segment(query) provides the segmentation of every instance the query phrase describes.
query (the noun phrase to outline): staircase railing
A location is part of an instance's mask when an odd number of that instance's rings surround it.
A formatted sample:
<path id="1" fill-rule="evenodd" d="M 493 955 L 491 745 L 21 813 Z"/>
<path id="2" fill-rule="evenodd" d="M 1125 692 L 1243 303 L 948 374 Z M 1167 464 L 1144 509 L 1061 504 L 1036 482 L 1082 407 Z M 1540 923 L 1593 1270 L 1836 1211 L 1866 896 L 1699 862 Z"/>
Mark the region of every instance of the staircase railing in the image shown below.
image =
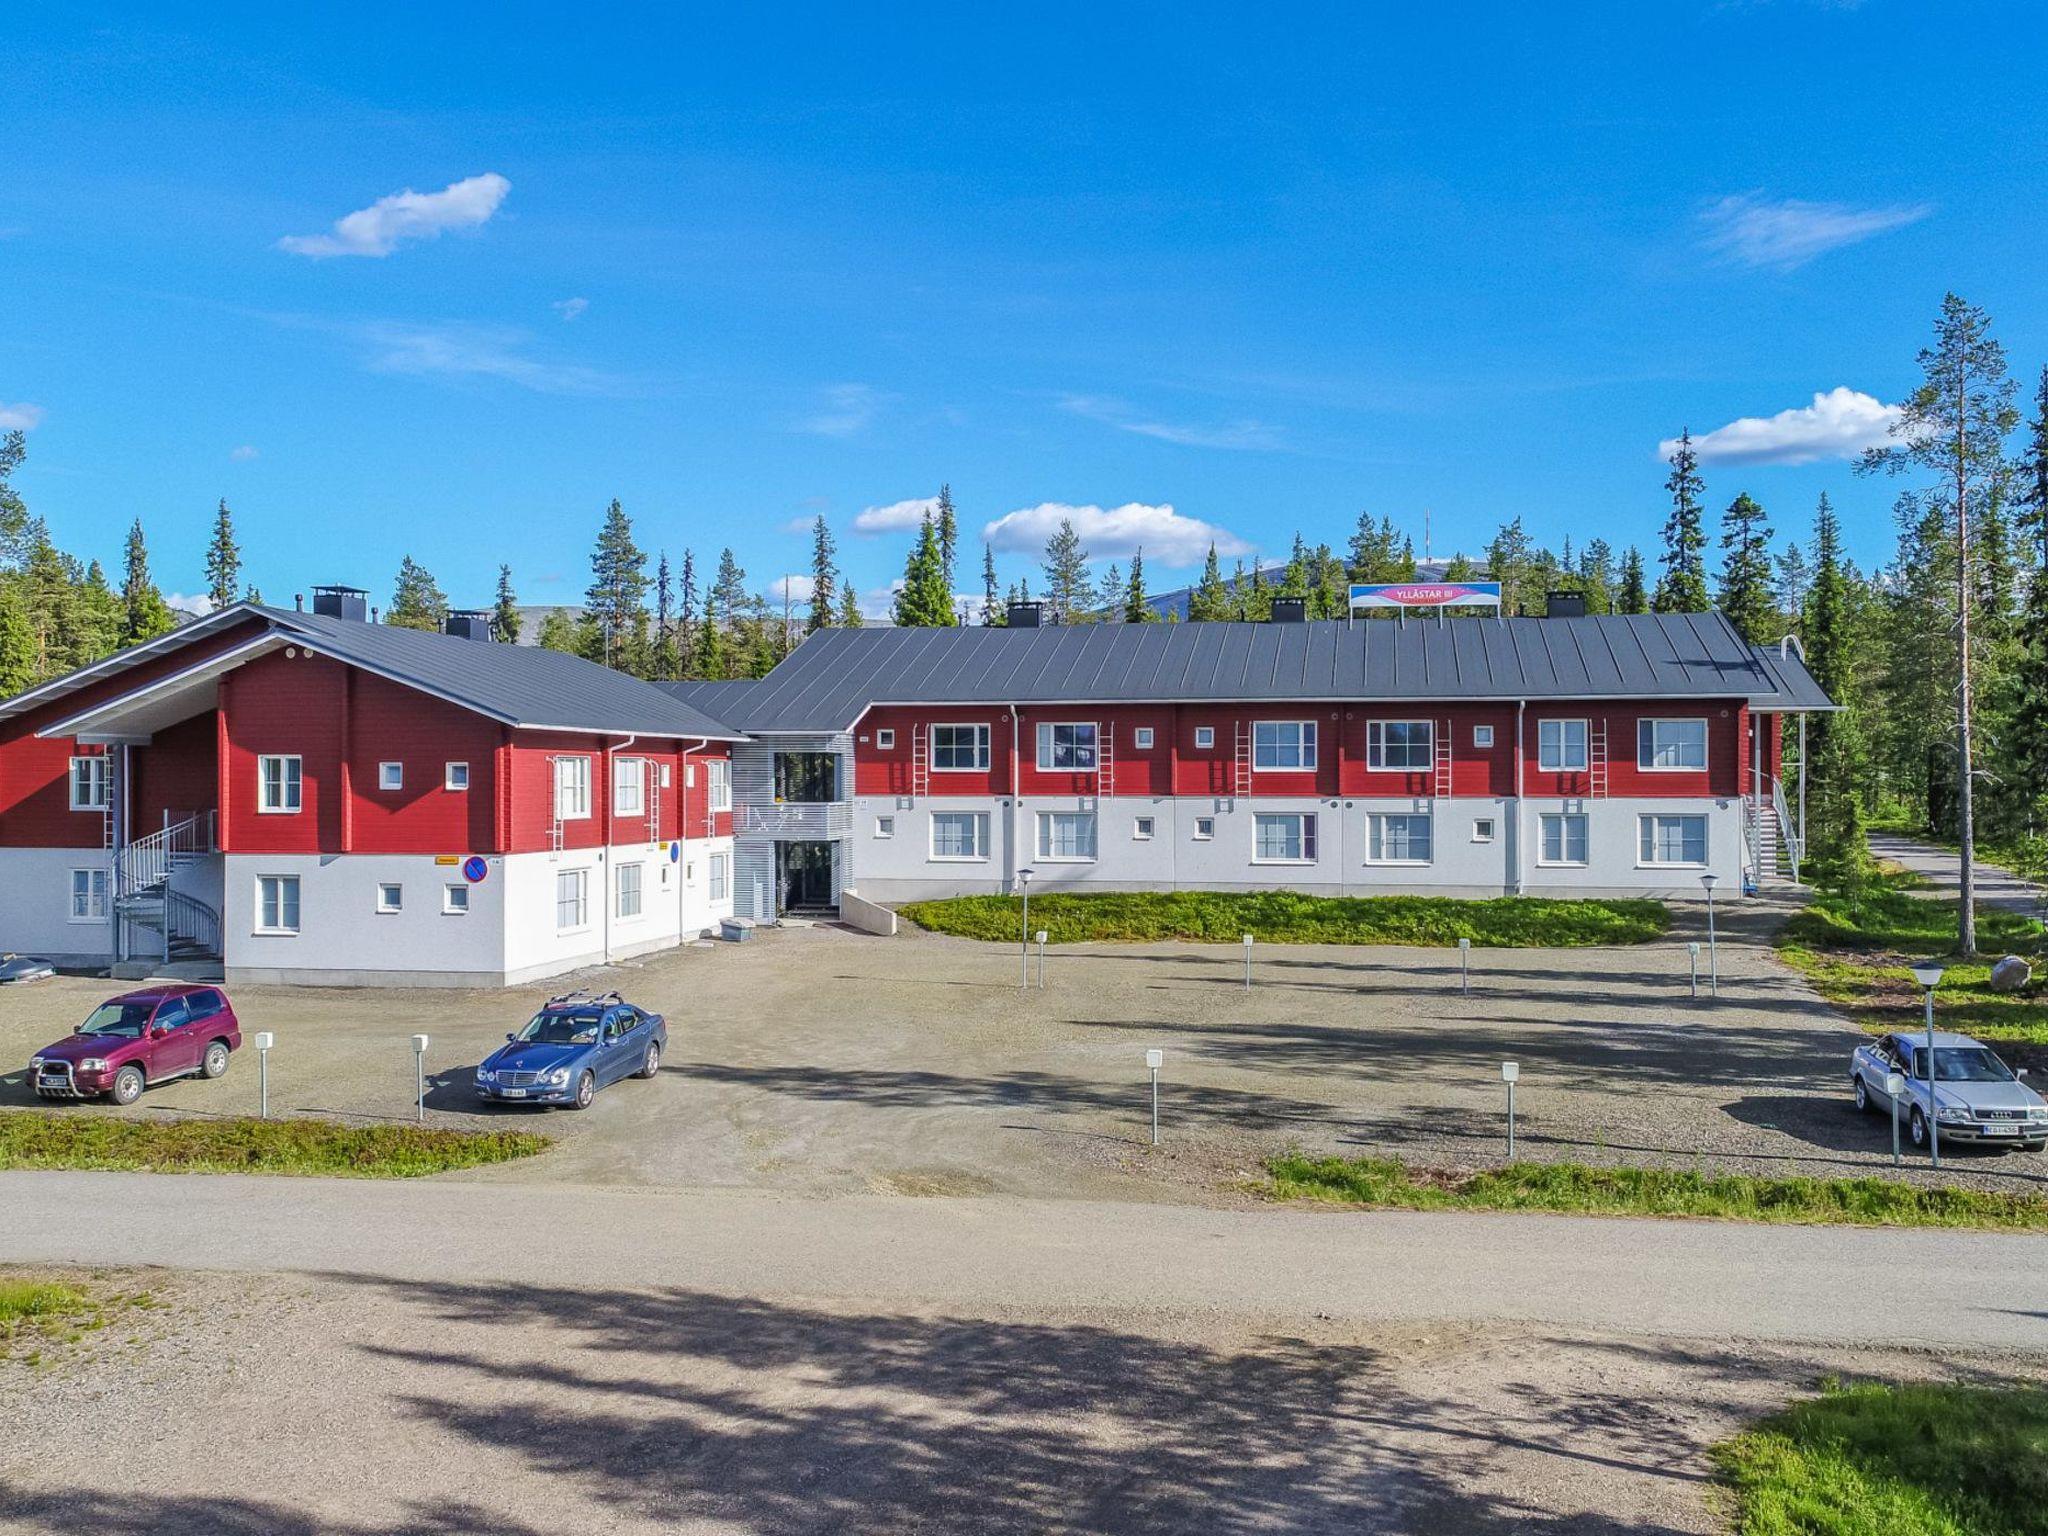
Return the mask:
<path id="1" fill-rule="evenodd" d="M 175 941 L 184 940 L 208 955 L 221 955 L 221 920 L 212 907 L 186 894 L 166 888 L 164 895 L 164 930 L 166 959 Z"/>
<path id="2" fill-rule="evenodd" d="M 1791 878 L 1796 885 L 1800 879 L 1800 867 L 1805 852 L 1803 840 L 1793 821 L 1782 779 L 1772 778 L 1772 799 L 1780 836 L 1780 844 L 1786 851 L 1790 866 Z"/>
<path id="3" fill-rule="evenodd" d="M 120 849 L 117 861 L 117 894 L 132 894 L 164 883 L 180 859 L 198 857 L 215 851 L 215 813 L 209 810 L 169 823 L 158 831 L 133 840 Z"/>

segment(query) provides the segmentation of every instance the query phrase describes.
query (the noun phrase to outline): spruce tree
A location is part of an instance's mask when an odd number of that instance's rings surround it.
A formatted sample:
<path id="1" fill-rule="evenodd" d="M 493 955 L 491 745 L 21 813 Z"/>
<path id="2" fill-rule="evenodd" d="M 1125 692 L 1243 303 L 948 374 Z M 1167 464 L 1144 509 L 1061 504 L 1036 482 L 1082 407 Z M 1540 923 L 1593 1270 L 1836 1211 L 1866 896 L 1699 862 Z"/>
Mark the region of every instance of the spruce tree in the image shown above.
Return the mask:
<path id="1" fill-rule="evenodd" d="M 1074 622 L 1086 612 L 1092 592 L 1088 555 L 1070 518 L 1063 518 L 1056 532 L 1046 543 L 1042 566 L 1046 581 L 1044 599 L 1050 620 L 1055 623 Z"/>
<path id="2" fill-rule="evenodd" d="M 1639 549 L 1632 546 L 1626 551 L 1622 565 L 1620 587 L 1616 597 L 1616 612 L 1627 615 L 1647 614 L 1650 610 L 1650 600 L 1646 582 L 1645 562 Z"/>
<path id="3" fill-rule="evenodd" d="M 991 545 L 985 543 L 983 576 L 984 592 L 981 614 L 982 627 L 995 627 L 1005 622 L 1005 616 L 998 596 L 998 578 Z"/>
<path id="4" fill-rule="evenodd" d="M 522 621 L 512 583 L 509 564 L 500 564 L 491 621 L 492 636 L 500 644 L 518 644 L 522 629 Z"/>
<path id="5" fill-rule="evenodd" d="M 36 669 L 36 639 L 23 599 L 13 581 L 0 582 L 0 697 L 7 697 L 22 691 L 39 681 Z"/>
<path id="6" fill-rule="evenodd" d="M 840 627 L 852 629 L 864 627 L 865 620 L 856 593 L 851 585 L 842 583 L 841 592 L 841 603 L 838 623 Z"/>
<path id="7" fill-rule="evenodd" d="M 723 547 L 713 584 L 706 600 L 706 615 L 716 614 L 726 626 L 737 624 L 749 606 L 750 596 L 746 582 L 746 572 L 738 563 L 730 547 Z"/>
<path id="8" fill-rule="evenodd" d="M 1108 622 L 1123 622 L 1127 591 L 1120 566 L 1112 560 L 1099 585 L 1093 601 L 1096 616 Z"/>
<path id="9" fill-rule="evenodd" d="M 123 618 L 119 644 L 126 646 L 153 639 L 174 629 L 177 621 L 150 574 L 148 554 L 142 525 L 138 517 L 132 524 L 127 538 L 124 556 L 124 580 L 122 590 Z"/>
<path id="10" fill-rule="evenodd" d="M 1534 612 L 1541 586 L 1537 563 L 1519 515 L 1500 527 L 1486 550 L 1486 563 L 1492 580 L 1501 585 L 1502 611 L 1507 616 Z"/>
<path id="11" fill-rule="evenodd" d="M 906 562 L 903 585 L 895 597 L 894 622 L 901 627 L 937 627 L 951 625 L 954 621 L 950 588 L 945 582 L 942 556 L 933 517 L 928 513 L 921 522 L 919 535 Z"/>
<path id="12" fill-rule="evenodd" d="M 1232 595 L 1221 574 L 1217 548 L 1213 541 L 1208 549 L 1201 577 L 1189 594 L 1186 614 L 1190 621 L 1223 621 L 1234 617 Z"/>
<path id="13" fill-rule="evenodd" d="M 683 647 L 676 615 L 675 581 L 667 555 L 664 549 L 658 554 L 654 586 L 654 624 L 649 662 L 649 678 L 659 681 L 674 681 L 683 678 Z"/>
<path id="14" fill-rule="evenodd" d="M 560 608 L 550 608 L 544 615 L 536 638 L 540 648 L 557 652 L 575 653 L 579 651 L 579 637 L 575 623 L 570 619 L 566 611 Z"/>
<path id="15" fill-rule="evenodd" d="M 439 631 L 450 612 L 448 601 L 429 571 L 406 554 L 402 559 L 396 580 L 393 599 L 384 617 L 384 622 L 389 625 L 427 631 Z"/>
<path id="16" fill-rule="evenodd" d="M 22 541 L 28 522 L 27 504 L 11 480 L 27 457 L 25 431 L 15 427 L 0 437 L 0 564 L 17 568 L 22 562 Z"/>
<path id="17" fill-rule="evenodd" d="M 815 519 L 812 532 L 811 588 L 806 633 L 814 633 L 837 622 L 837 578 L 835 566 L 836 545 L 824 516 L 820 513 Z"/>
<path id="18" fill-rule="evenodd" d="M 1133 551 L 1123 607 L 1123 619 L 1130 623 L 1144 623 L 1156 621 L 1158 617 L 1147 596 L 1142 559 L 1142 547 Z"/>
<path id="19" fill-rule="evenodd" d="M 1824 492 L 1816 510 L 1813 574 L 1802 622 L 1807 667 L 1839 710 L 1814 714 L 1808 723 L 1806 783 L 1808 809 L 1807 856 L 1814 883 L 1840 888 L 1857 886 L 1866 865 L 1861 798 L 1863 751 L 1853 638 L 1850 584 L 1844 567 L 1839 520 Z"/>
<path id="20" fill-rule="evenodd" d="M 686 547 L 677 582 L 674 634 L 678 653 L 677 677 L 694 679 L 698 674 L 693 668 L 693 655 L 697 641 L 697 619 L 699 595 L 692 549 Z"/>
<path id="21" fill-rule="evenodd" d="M 955 590 L 956 559 L 958 540 L 957 515 L 948 484 L 942 484 L 937 499 L 934 519 L 945 587 L 949 595 Z"/>
<path id="22" fill-rule="evenodd" d="M 693 665 L 695 677 L 702 680 L 727 680 L 731 677 L 726 630 L 720 623 L 711 603 L 707 600 L 706 610 L 694 649 Z"/>
<path id="23" fill-rule="evenodd" d="M 2021 530 L 2032 551 L 2033 574 L 2016 627 L 2015 700 L 2005 761 L 2026 822 L 2036 828 L 2048 819 L 2048 367 L 2043 367 L 2036 396 L 2036 409 L 2020 466 Z"/>
<path id="24" fill-rule="evenodd" d="M 1719 610 L 1745 639 L 1754 644 L 1766 644 L 1780 637 L 1781 629 L 1774 589 L 1774 571 L 1770 548 L 1772 534 L 1763 507 L 1745 492 L 1738 495 L 1724 514 L 1721 542 L 1723 561 L 1720 575 Z"/>
<path id="25" fill-rule="evenodd" d="M 1777 557 L 1775 575 L 1777 604 L 1782 615 L 1795 633 L 1803 620 L 1807 594 L 1812 580 L 1812 568 L 1798 541 L 1788 541 L 1784 551 Z"/>
<path id="26" fill-rule="evenodd" d="M 648 618 L 644 604 L 648 587 L 645 553 L 636 544 L 629 518 L 615 497 L 608 506 L 591 558 L 592 580 L 585 593 L 580 651 L 586 658 L 637 675 L 645 675 L 649 658 Z"/>
<path id="27" fill-rule="evenodd" d="M 242 556 L 234 533 L 232 516 L 224 497 L 219 503 L 214 528 L 205 560 L 209 599 L 215 608 L 227 607 L 238 600 Z"/>
<path id="28" fill-rule="evenodd" d="M 85 665 L 111 654 L 120 647 L 126 612 L 121 596 L 112 588 L 99 561 L 95 559 L 90 562 L 77 588 L 70 648 L 66 661 L 69 666 Z"/>
<path id="29" fill-rule="evenodd" d="M 1672 498 L 1672 509 L 1664 527 L 1663 572 L 1655 594 L 1654 607 L 1659 613 L 1690 613 L 1710 611 L 1711 605 L 1705 573 L 1705 551 L 1707 543 L 1702 504 L 1704 484 L 1688 431 L 1683 431 L 1670 460 L 1672 471 L 1665 485 Z"/>
<path id="30" fill-rule="evenodd" d="M 1412 552 L 1389 517 L 1383 517 L 1375 524 L 1369 513 L 1361 512 L 1348 544 L 1347 581 L 1371 584 L 1401 581 L 1412 578 L 1414 571 Z"/>

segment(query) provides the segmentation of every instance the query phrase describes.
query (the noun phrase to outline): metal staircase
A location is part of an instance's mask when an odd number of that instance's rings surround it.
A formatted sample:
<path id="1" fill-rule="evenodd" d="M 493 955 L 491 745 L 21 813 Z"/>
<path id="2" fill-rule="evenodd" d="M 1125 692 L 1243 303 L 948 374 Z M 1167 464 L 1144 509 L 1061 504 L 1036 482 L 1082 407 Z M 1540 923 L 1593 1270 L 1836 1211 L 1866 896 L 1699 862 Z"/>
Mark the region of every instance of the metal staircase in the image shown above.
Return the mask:
<path id="1" fill-rule="evenodd" d="M 220 914 L 208 904 L 171 886 L 173 874 L 217 852 L 215 812 L 209 811 L 166 822 L 162 830 L 131 841 L 114 854 L 113 914 L 120 930 L 119 958 L 127 958 L 144 949 L 152 950 L 166 964 L 182 961 L 217 961 L 222 959 Z M 155 937 L 145 945 L 126 942 L 138 929 Z"/>

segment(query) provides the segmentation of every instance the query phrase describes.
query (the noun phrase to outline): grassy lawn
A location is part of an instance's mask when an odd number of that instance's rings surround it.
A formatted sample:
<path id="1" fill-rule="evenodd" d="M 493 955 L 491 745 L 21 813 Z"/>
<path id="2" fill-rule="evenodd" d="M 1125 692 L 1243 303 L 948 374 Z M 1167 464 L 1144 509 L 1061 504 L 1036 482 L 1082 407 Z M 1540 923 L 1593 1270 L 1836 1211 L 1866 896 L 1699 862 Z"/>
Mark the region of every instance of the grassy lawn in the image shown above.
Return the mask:
<path id="1" fill-rule="evenodd" d="M 1951 1188 L 1926 1188 L 1878 1178 L 1825 1179 L 1710 1176 L 1677 1170 L 1527 1163 L 1474 1172 L 1417 1168 L 1393 1159 L 1310 1158 L 1287 1154 L 1268 1163 L 1272 1194 L 1281 1199 L 1305 1199 L 1378 1208 L 1429 1210 L 1535 1211 L 1611 1215 L 1708 1217 L 1773 1223 L 1982 1228 L 2048 1232 L 2048 1198 Z"/>
<path id="2" fill-rule="evenodd" d="M 1166 893 L 1046 894 L 1031 901 L 1031 927 L 1046 929 L 1051 943 L 1181 940 L 1237 943 L 1246 932 L 1263 942 L 1449 946 L 1461 938 L 1489 947 L 1559 947 L 1645 943 L 1662 936 L 1670 925 L 1670 912 L 1661 902 L 1646 900 L 1459 899 L 1419 897 L 1316 897 L 1281 891 L 1234 893 L 1186 891 Z M 1007 896 L 979 896 L 905 904 L 901 915 L 929 930 L 979 940 L 1017 942 L 1022 916 L 1020 901 Z"/>
<path id="3" fill-rule="evenodd" d="M 1920 894 L 1914 876 L 1885 870 L 1854 895 L 1823 891 L 1787 923 L 1777 939 L 1781 958 L 1803 974 L 1822 996 L 1873 1032 L 1917 1024 L 1923 1016 L 1923 993 L 1907 969 L 1915 959 L 1952 953 L 1956 938 L 1957 902 Z M 1939 1026 L 1993 1040 L 2048 1047 L 2048 937 L 2038 921 L 2013 913 L 1980 907 L 1978 914 L 1980 958 L 1951 964 L 1935 994 Z M 2020 992 L 2000 994 L 1989 990 L 1991 963 L 2008 952 L 2025 956 L 2036 966 L 2037 979 Z"/>
<path id="4" fill-rule="evenodd" d="M 551 1146 L 551 1138 L 525 1131 L 458 1131 L 406 1125 L 351 1126 L 324 1120 L 157 1120 L 100 1115 L 0 1112 L 0 1168 L 124 1170 L 211 1173 L 255 1173 L 386 1178 L 414 1177 L 537 1155 Z"/>
<path id="5" fill-rule="evenodd" d="M 1743 1536 L 2038 1536 L 2048 1533 L 2048 1393 L 2038 1388 L 1873 1384 L 1828 1387 L 1819 1398 L 1789 1408 L 1716 1450 L 1717 1459 L 1740 1504 L 1736 1529 Z"/>

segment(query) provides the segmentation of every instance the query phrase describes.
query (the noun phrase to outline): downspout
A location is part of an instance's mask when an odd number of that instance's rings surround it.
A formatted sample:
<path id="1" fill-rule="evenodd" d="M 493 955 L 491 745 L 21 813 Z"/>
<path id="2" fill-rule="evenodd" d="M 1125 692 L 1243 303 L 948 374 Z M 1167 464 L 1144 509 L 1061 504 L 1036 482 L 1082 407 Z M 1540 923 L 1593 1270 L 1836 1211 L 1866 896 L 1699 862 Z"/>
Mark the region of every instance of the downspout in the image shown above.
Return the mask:
<path id="1" fill-rule="evenodd" d="M 613 867 L 610 855 L 615 834 L 614 819 L 615 806 L 613 776 L 616 752 L 620 746 L 631 746 L 637 739 L 637 733 L 631 733 L 622 741 L 609 741 L 605 749 L 606 772 L 604 777 L 602 826 L 603 830 L 603 846 L 600 852 L 602 869 L 603 927 L 603 961 L 608 964 L 611 959 L 610 930 L 614 893 L 611 871 Z M 643 797 L 646 792 L 643 767 Z"/>
<path id="2" fill-rule="evenodd" d="M 677 786 L 678 808 L 678 843 L 686 845 L 689 837 L 688 794 L 692 755 L 711 746 L 709 741 L 703 741 L 694 746 L 685 747 L 680 755 L 679 764 L 680 771 Z M 683 901 L 683 882 L 679 879 L 677 883 L 678 930 L 680 938 Z M 733 882 L 736 871 L 728 871 L 729 896 L 733 889 Z M 707 853 L 707 881 L 708 877 L 708 857 Z"/>
<path id="3" fill-rule="evenodd" d="M 1012 703 L 1007 706 L 1012 726 L 1012 743 L 1009 756 L 1008 786 L 1011 802 L 1009 848 L 1006 862 L 1008 866 L 1005 893 L 1017 883 L 1017 871 L 1023 867 L 1020 822 L 1022 807 L 1020 776 L 1021 724 L 1018 706 Z"/>
<path id="4" fill-rule="evenodd" d="M 1525 763 L 1525 728 L 1526 698 L 1517 702 L 1515 749 L 1515 820 L 1512 853 L 1512 893 L 1518 896 L 1523 893 L 1525 821 L 1524 806 Z"/>

